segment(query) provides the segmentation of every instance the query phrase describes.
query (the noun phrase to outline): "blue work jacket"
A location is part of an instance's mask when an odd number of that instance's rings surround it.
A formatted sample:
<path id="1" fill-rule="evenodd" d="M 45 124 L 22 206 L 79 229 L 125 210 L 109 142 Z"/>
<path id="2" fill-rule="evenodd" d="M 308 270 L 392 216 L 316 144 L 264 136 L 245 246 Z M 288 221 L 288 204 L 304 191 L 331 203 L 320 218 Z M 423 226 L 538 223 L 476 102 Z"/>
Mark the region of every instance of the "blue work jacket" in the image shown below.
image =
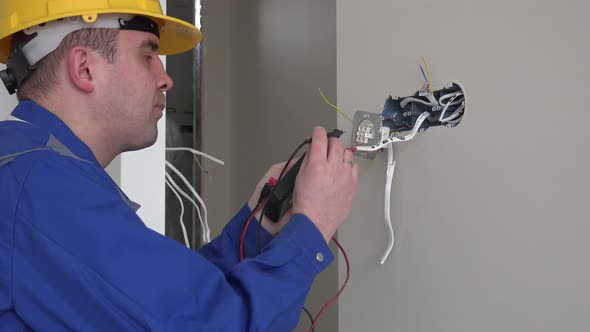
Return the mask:
<path id="1" fill-rule="evenodd" d="M 122 192 L 102 168 L 91 151 L 58 117 L 31 101 L 23 101 L 14 109 L 12 120 L 0 122 L 0 331 L 134 331 L 141 330 L 164 331 L 290 331 L 296 327 L 305 300 L 313 280 L 334 258 L 318 229 L 303 215 L 295 215 L 276 237 L 262 231 L 262 254 L 239 261 L 239 239 L 244 222 L 250 211 L 246 204 L 214 240 L 195 252 L 147 228 L 134 210 L 135 206 Z M 256 227 L 249 227 L 246 238 L 246 253 L 257 253 Z"/>

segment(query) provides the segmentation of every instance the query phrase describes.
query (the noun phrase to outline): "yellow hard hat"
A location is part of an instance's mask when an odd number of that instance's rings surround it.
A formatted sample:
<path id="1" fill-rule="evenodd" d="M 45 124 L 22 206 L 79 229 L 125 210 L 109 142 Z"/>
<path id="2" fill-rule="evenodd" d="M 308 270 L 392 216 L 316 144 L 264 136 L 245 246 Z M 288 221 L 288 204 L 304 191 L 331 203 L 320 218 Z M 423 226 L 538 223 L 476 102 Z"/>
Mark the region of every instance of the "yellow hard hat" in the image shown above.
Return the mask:
<path id="1" fill-rule="evenodd" d="M 11 50 L 12 35 L 20 31 L 41 24 L 63 18 L 79 16 L 89 23 L 95 21 L 100 14 L 108 14 L 115 13 L 141 15 L 152 19 L 158 26 L 160 34 L 160 47 L 159 54 L 164 55 L 170 55 L 185 52 L 195 47 L 201 40 L 201 32 L 192 24 L 163 14 L 159 0 L 0 0 L 0 63 L 6 63 Z"/>

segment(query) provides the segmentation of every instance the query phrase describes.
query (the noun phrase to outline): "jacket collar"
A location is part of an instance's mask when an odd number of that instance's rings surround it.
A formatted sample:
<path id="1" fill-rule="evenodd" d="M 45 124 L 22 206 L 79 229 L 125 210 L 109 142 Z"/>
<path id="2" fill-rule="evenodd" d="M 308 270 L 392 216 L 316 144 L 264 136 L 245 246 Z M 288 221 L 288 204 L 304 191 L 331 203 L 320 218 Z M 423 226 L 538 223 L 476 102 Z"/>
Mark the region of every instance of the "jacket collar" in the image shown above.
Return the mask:
<path id="1" fill-rule="evenodd" d="M 102 168 L 91 149 L 75 135 L 67 125 L 57 116 L 41 106 L 30 100 L 24 100 L 19 103 L 12 113 L 12 116 L 29 123 L 44 131 L 49 135 L 53 136 L 79 158 L 86 160 Z"/>

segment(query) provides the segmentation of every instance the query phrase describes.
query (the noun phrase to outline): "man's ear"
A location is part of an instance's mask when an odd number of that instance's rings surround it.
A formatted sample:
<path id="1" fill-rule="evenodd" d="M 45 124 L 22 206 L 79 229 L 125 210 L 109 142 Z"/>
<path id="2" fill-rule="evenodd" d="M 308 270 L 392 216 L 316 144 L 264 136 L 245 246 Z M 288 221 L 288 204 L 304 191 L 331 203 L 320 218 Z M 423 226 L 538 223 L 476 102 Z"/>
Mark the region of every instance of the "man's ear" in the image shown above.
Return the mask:
<path id="1" fill-rule="evenodd" d="M 66 63 L 71 84 L 80 90 L 87 93 L 93 92 L 96 84 L 96 77 L 94 77 L 94 72 L 98 64 L 96 61 L 96 55 L 86 48 L 79 46 L 77 46 L 70 49 Z"/>

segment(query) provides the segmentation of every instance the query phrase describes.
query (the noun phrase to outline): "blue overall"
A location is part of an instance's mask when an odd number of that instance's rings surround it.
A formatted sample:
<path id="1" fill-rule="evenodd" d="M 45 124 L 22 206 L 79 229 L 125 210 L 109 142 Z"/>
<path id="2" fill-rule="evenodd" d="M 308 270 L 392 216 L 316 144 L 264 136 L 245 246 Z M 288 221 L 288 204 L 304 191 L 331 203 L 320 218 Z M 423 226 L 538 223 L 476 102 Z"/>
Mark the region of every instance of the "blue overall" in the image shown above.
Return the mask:
<path id="1" fill-rule="evenodd" d="M 141 330 L 164 331 L 290 331 L 297 326 L 303 304 L 314 278 L 333 260 L 329 247 L 315 226 L 304 215 L 295 215 L 276 237 L 266 232 L 262 233 L 263 253 L 239 262 L 239 239 L 244 222 L 250 211 L 246 204 L 226 226 L 221 235 L 197 251 L 193 251 L 147 228 L 134 211 L 138 206 L 129 200 L 101 167 L 91 151 L 59 118 L 31 101 L 22 101 L 12 113 L 13 120 L 0 122 L 0 331 L 134 331 Z M 257 253 L 256 227 L 249 227 L 246 238 L 246 253 Z"/>

